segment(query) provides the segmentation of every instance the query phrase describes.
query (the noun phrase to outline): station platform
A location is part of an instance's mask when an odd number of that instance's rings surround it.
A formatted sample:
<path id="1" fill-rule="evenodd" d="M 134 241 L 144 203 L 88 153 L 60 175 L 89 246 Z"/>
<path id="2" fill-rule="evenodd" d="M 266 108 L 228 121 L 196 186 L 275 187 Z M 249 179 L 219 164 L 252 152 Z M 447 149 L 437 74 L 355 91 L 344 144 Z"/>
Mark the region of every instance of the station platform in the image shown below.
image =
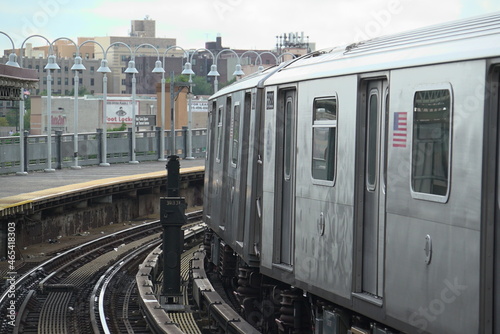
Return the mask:
<path id="1" fill-rule="evenodd" d="M 154 161 L 148 161 L 135 164 L 124 163 L 120 164 L 112 164 L 108 167 L 94 166 L 84 166 L 79 169 L 66 168 L 49 172 L 40 171 L 34 172 L 29 172 L 25 175 L 12 174 L 0 176 L 0 199 L 17 195 L 59 187 L 104 179 L 136 175 L 140 174 L 164 171 L 166 176 L 166 162 Z M 204 166 L 205 159 L 196 159 L 186 160 L 180 159 L 180 168 Z"/>
<path id="2" fill-rule="evenodd" d="M 78 169 L 63 169 L 52 172 L 34 172 L 23 175 L 14 174 L 0 177 L 0 220 L 7 217 L 32 212 L 51 206 L 58 205 L 85 198 L 92 194 L 103 193 L 110 193 L 138 189 L 153 182 L 165 183 L 167 174 L 166 167 L 167 162 L 152 161 L 133 164 L 114 164 L 108 167 L 94 166 L 89 166 Z M 179 159 L 181 173 L 204 172 L 204 159 L 183 160 Z"/>
<path id="3" fill-rule="evenodd" d="M 155 178 L 167 176 L 166 162 L 151 161 L 135 164 L 112 164 L 108 167 L 94 166 L 84 166 L 79 169 L 61 169 L 54 172 L 45 172 L 41 171 L 33 172 L 21 176 L 14 174 L 0 176 L 0 222 L 3 216 L 8 214 L 12 211 L 16 211 L 20 214 L 33 203 L 42 201 L 46 198 L 70 196 L 71 192 L 87 189 L 113 186 L 117 187 L 121 184 L 125 184 L 129 180 Z M 124 221 L 119 224 L 111 224 L 88 230 L 83 233 L 64 236 L 55 243 L 44 242 L 31 244 L 18 250 L 18 254 L 22 257 L 17 260 L 16 266 L 21 266 L 26 262 L 40 262 L 50 254 L 54 254 L 66 248 L 92 240 L 106 234 L 115 232 L 157 217 L 142 217 L 136 221 Z M 186 160 L 180 159 L 180 168 L 193 169 L 204 167 L 205 159 Z M 0 274 L 7 272 L 7 262 L 2 260 L 0 255 Z"/>

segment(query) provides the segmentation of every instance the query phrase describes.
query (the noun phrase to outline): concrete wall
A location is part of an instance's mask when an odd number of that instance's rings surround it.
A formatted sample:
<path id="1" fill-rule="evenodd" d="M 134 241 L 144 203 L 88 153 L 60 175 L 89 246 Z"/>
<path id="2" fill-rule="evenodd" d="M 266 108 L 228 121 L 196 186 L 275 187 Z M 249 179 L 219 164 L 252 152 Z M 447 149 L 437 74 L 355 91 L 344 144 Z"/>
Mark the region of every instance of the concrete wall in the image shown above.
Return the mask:
<path id="1" fill-rule="evenodd" d="M 102 128 L 103 119 L 102 112 L 102 96 L 95 96 L 88 95 L 78 98 L 78 133 L 89 132 L 95 132 L 97 128 Z M 74 133 L 74 97 L 62 96 L 52 96 L 51 101 L 52 131 L 60 130 L 64 133 Z M 45 134 L 47 125 L 47 96 L 31 96 L 31 130 L 30 134 L 35 135 Z M 138 105 L 138 110 L 137 115 L 147 115 L 151 114 L 151 106 L 156 107 L 157 103 L 154 95 L 148 96 L 140 96 L 136 98 Z M 110 105 L 111 101 L 122 101 L 130 103 L 130 96 L 116 95 L 108 95 L 108 108 Z M 111 124 L 107 124 L 107 129 L 118 128 L 121 124 Z M 158 110 L 153 108 L 154 114 Z"/>
<path id="2" fill-rule="evenodd" d="M 46 243 L 50 239 L 54 240 L 61 236 L 69 236 L 106 226 L 111 223 L 116 224 L 147 218 L 159 218 L 159 207 L 160 197 L 166 196 L 166 190 L 158 188 L 118 194 L 106 198 L 83 200 L 70 206 L 57 207 L 31 214 L 26 214 L 14 219 L 0 222 L 2 227 L 6 227 L 8 222 L 15 222 L 17 231 L 16 242 L 21 249 L 37 243 Z M 185 197 L 188 206 L 188 210 L 202 206 L 203 180 L 192 180 L 181 183 L 180 196 Z M 5 247 L 0 248 L 0 257 L 5 255 Z M 0 233 L 6 235 L 5 230 Z"/>

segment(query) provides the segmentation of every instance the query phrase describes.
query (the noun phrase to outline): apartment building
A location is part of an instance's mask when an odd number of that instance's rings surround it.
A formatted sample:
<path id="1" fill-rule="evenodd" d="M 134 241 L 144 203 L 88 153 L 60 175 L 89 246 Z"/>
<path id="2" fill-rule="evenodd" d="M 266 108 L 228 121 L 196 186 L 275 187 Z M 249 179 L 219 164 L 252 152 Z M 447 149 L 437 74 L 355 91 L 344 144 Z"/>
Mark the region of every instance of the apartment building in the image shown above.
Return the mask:
<path id="1" fill-rule="evenodd" d="M 60 68 L 59 70 L 55 70 L 51 73 L 52 81 L 52 95 L 72 95 L 74 86 L 75 74 L 71 69 L 74 63 L 73 58 L 60 58 L 56 60 Z M 79 81 L 79 91 L 85 91 L 87 94 L 102 93 L 102 74 L 97 72 L 100 65 L 100 60 L 96 59 L 83 59 L 82 63 L 85 67 L 87 69 L 78 73 Z M 39 95 L 47 92 L 47 70 L 44 69 L 47 63 L 47 58 L 23 58 L 23 67 L 33 69 L 39 72 L 39 84 L 37 89 L 29 93 L 33 95 Z"/>
<path id="2" fill-rule="evenodd" d="M 156 38 L 155 21 L 147 17 L 143 20 L 132 20 L 130 36 L 79 37 L 75 40 L 59 39 L 53 42 L 51 53 L 49 45 L 33 46 L 38 40 L 29 40 L 22 52 L 22 67 L 38 69 L 40 74 L 40 88 L 33 94 L 38 94 L 46 90 L 46 73 L 43 69 L 47 62 L 48 54 L 54 54 L 57 58 L 57 63 L 62 69 L 53 73 L 53 80 L 52 93 L 64 95 L 68 91 L 72 90 L 72 68 L 77 51 L 77 45 L 81 46 L 78 51 L 83 60 L 83 64 L 88 69 L 80 74 L 80 86 L 84 86 L 89 94 L 102 92 L 102 74 L 95 71 L 100 67 L 105 51 L 108 65 L 112 72 L 108 74 L 108 94 L 122 94 L 126 93 L 125 82 L 126 75 L 124 71 L 128 65 L 129 60 L 134 56 L 157 56 L 156 50 L 146 45 L 152 45 L 157 49 L 161 58 L 167 48 L 176 44 L 176 38 Z M 177 49 L 168 52 L 169 57 L 183 56 L 183 52 Z M 4 64 L 8 60 L 8 56 L 13 50 L 4 50 L 4 55 L 1 60 Z M 20 57 L 20 50 L 16 48 L 15 53 Z"/>

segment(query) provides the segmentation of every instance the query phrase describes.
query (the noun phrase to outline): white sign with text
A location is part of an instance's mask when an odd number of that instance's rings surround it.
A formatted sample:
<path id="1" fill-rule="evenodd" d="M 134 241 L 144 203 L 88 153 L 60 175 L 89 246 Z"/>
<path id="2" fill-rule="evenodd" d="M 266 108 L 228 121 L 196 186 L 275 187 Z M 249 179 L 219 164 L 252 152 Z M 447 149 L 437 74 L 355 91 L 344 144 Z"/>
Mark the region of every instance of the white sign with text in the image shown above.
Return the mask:
<path id="1" fill-rule="evenodd" d="M 132 124 L 133 119 L 132 106 L 132 101 L 114 100 L 108 100 L 106 109 L 107 119 L 107 124 L 121 124 L 123 123 L 128 124 Z M 136 101 L 136 117 L 139 112 L 139 101 Z"/>

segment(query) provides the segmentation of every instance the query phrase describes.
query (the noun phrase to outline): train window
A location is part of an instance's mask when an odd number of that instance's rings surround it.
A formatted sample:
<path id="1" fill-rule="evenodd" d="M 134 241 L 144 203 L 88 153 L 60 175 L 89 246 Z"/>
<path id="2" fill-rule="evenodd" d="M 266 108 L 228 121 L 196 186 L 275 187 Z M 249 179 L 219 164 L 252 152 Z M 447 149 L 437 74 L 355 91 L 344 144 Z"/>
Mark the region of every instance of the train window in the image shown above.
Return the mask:
<path id="1" fill-rule="evenodd" d="M 221 160 L 221 154 L 222 134 L 222 120 L 223 112 L 223 108 L 222 106 L 218 108 L 217 115 L 217 143 L 216 156 L 216 160 L 219 164 Z"/>
<path id="2" fill-rule="evenodd" d="M 285 180 L 290 180 L 291 176 L 292 152 L 292 111 L 293 113 L 292 104 L 292 100 L 288 99 L 286 103 L 285 109 L 284 140 L 284 176 Z"/>
<path id="3" fill-rule="evenodd" d="M 313 105 L 312 143 L 312 159 L 311 170 L 314 183 L 329 185 L 333 185 L 334 175 L 335 175 L 337 132 L 337 97 L 326 97 L 324 98 L 318 98 L 314 100 Z M 320 181 L 328 181 L 326 184 Z"/>
<path id="4" fill-rule="evenodd" d="M 215 133 L 213 129 L 213 122 L 212 124 L 214 117 L 213 112 L 217 110 L 216 105 L 216 101 L 213 101 L 212 104 L 209 104 L 208 122 L 209 128 L 208 127 L 207 146 L 205 147 L 210 148 L 205 151 L 205 160 L 209 160 L 209 151 L 211 155 L 212 147 L 213 146 L 211 146 L 214 141 L 213 137 Z"/>
<path id="5" fill-rule="evenodd" d="M 232 127 L 233 131 L 232 146 L 232 166 L 236 168 L 238 161 L 239 147 L 239 143 L 240 121 L 240 106 L 239 104 L 235 104 L 233 112 L 233 123 Z"/>
<path id="6" fill-rule="evenodd" d="M 417 91 L 414 96 L 413 115 L 412 162 L 411 186 L 414 192 L 419 193 L 441 196 L 447 196 L 449 187 L 450 138 L 451 133 L 450 129 L 451 117 L 451 89 L 437 89 L 435 90 L 429 90 Z"/>
<path id="7" fill-rule="evenodd" d="M 368 191 L 372 191 L 376 189 L 377 173 L 377 165 L 378 147 L 377 143 L 378 137 L 378 103 L 378 95 L 376 90 L 372 90 L 372 92 L 370 92 L 368 110 L 367 129 L 368 127 L 367 150 L 366 183 Z"/>

